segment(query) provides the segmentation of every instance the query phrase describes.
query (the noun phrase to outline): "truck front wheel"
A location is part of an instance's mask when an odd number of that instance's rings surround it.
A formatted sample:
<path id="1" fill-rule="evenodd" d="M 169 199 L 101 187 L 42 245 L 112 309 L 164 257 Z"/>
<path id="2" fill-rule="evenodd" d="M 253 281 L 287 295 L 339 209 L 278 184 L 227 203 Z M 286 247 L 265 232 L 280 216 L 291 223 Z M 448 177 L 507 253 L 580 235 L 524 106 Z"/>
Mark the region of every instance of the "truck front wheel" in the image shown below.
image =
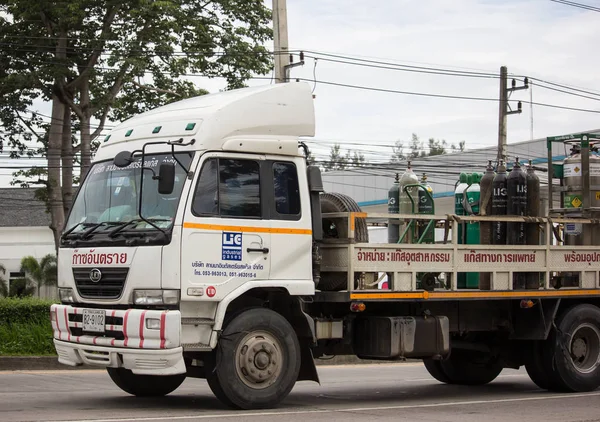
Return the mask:
<path id="1" fill-rule="evenodd" d="M 273 408 L 286 397 L 293 388 L 298 377 L 301 361 L 300 345 L 293 328 L 283 316 L 269 309 L 255 308 L 240 313 L 227 324 L 220 338 L 216 351 L 206 358 L 206 378 L 211 389 L 217 398 L 226 405 L 241 409 Z"/>
<path id="2" fill-rule="evenodd" d="M 123 368 L 107 368 L 108 374 L 115 384 L 124 391 L 132 395 L 140 397 L 157 397 L 164 396 L 176 390 L 182 384 L 186 377 L 185 374 L 161 376 L 133 374 L 130 370 Z"/>

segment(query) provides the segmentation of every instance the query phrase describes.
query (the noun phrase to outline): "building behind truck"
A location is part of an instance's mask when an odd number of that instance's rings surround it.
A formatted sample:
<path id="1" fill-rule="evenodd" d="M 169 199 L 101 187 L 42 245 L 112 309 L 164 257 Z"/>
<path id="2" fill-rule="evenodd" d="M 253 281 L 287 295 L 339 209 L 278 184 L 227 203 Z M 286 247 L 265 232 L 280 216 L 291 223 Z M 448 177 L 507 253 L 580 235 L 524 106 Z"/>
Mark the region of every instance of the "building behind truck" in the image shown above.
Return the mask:
<path id="1" fill-rule="evenodd" d="M 525 367 L 536 385 L 551 391 L 590 391 L 600 386 L 600 261 L 595 250 L 599 238 L 574 246 L 552 241 L 567 223 L 595 229 L 598 221 L 588 217 L 585 202 L 580 215 L 529 218 L 525 216 L 493 217 L 422 214 L 365 213 L 350 196 L 324 191 L 320 170 L 307 164 L 308 147 L 299 139 L 315 135 L 314 108 L 310 87 L 303 83 L 288 83 L 230 91 L 181 101 L 142 114 L 120 124 L 103 140 L 90 170 L 76 196 L 61 239 L 59 255 L 59 304 L 50 308 L 58 360 L 67 365 L 87 364 L 106 368 L 111 379 L 125 392 L 138 396 L 163 396 L 177 389 L 186 377 L 205 378 L 214 394 L 227 406 L 246 409 L 277 406 L 300 380 L 318 381 L 314 358 L 335 355 L 355 355 L 363 359 L 396 360 L 410 357 L 423 360 L 429 373 L 444 384 L 481 385 L 493 381 L 503 369 Z M 499 219 L 506 222 L 536 224 L 541 233 L 539 245 L 487 245 L 458 243 L 460 225 Z M 386 222 L 395 218 L 406 231 L 398 236 L 401 243 L 370 242 L 368 221 Z M 459 274 L 489 273 L 488 289 L 458 285 Z M 513 278 L 518 271 L 538 274 L 537 288 L 515 289 Z M 445 242 L 427 243 L 427 230 L 443 231 Z M 569 285 L 553 283 L 568 271 Z M 378 288 L 381 275 L 387 276 L 388 289 Z"/>

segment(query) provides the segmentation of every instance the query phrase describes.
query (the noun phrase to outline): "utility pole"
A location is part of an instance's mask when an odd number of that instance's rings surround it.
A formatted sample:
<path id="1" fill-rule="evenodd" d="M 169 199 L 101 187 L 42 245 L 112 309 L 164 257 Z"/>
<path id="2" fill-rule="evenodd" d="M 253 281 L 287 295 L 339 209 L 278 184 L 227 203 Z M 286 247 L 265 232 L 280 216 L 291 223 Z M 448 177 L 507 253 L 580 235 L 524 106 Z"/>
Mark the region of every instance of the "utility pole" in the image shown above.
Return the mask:
<path id="1" fill-rule="evenodd" d="M 274 65 L 275 79 L 276 83 L 282 83 L 288 81 L 287 69 L 290 63 L 290 56 L 288 52 L 287 9 L 286 4 L 286 0 L 273 0 L 272 6 L 273 12 L 274 47 Z"/>
<path id="2" fill-rule="evenodd" d="M 514 91 L 525 89 L 528 89 L 528 78 L 524 78 L 524 85 L 519 87 L 516 86 L 516 79 L 512 80 L 511 88 L 508 88 L 507 79 L 507 66 L 502 66 L 500 70 L 500 87 L 499 110 L 498 148 L 498 162 L 502 159 L 505 163 L 508 155 L 506 154 L 507 148 L 507 116 L 513 114 L 520 114 L 522 111 L 522 104 L 519 100 L 517 110 L 511 110 L 508 102 L 510 94 Z"/>
<path id="3" fill-rule="evenodd" d="M 507 66 L 502 66 L 500 70 L 500 88 L 499 111 L 499 119 L 498 142 L 498 164 L 502 159 L 505 163 L 506 161 L 507 128 L 506 130 L 508 104 L 507 97 Z"/>

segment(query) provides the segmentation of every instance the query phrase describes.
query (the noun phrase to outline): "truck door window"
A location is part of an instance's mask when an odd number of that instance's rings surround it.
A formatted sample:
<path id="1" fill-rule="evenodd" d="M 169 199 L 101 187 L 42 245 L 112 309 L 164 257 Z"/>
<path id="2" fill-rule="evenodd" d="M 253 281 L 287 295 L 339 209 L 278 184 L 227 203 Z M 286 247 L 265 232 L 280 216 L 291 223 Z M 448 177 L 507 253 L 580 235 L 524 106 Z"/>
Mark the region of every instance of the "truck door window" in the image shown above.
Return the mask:
<path id="1" fill-rule="evenodd" d="M 197 185 L 192 208 L 193 213 L 197 215 L 217 215 L 221 217 L 256 218 L 261 218 L 259 163 L 255 161 L 240 159 L 210 159 L 203 165 Z"/>
<path id="2" fill-rule="evenodd" d="M 247 160 L 219 159 L 219 195 L 220 215 L 223 217 L 250 217 L 261 218 L 260 190 L 259 165 L 256 161 Z"/>
<path id="3" fill-rule="evenodd" d="M 197 185 L 192 208 L 195 215 L 219 215 L 218 200 L 218 175 L 217 173 L 218 163 L 217 159 L 211 159 L 206 161 L 202 168 Z"/>
<path id="4" fill-rule="evenodd" d="M 296 216 L 299 218 L 301 209 L 300 204 L 300 197 L 298 179 L 296 167 L 293 163 L 273 162 L 273 177 L 274 189 L 275 209 L 276 213 L 285 219 L 289 219 L 289 216 Z"/>

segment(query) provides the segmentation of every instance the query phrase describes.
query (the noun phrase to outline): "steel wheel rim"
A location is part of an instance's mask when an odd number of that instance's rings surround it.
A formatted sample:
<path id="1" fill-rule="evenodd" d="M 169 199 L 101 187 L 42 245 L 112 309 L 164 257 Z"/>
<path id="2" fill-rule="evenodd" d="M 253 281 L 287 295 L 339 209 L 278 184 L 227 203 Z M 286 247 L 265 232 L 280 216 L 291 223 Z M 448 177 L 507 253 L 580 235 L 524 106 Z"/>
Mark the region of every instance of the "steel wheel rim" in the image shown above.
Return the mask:
<path id="1" fill-rule="evenodd" d="M 600 329 L 592 324 L 585 323 L 578 326 L 574 331 L 571 337 L 568 350 L 572 364 L 576 371 L 583 374 L 587 374 L 596 370 L 600 365 Z"/>
<path id="2" fill-rule="evenodd" d="M 254 389 L 263 389 L 267 388 L 276 382 L 281 373 L 283 365 L 283 357 L 281 344 L 271 333 L 264 331 L 256 331 L 247 334 L 239 344 L 236 350 L 236 369 L 238 376 L 243 383 L 247 386 Z"/>

